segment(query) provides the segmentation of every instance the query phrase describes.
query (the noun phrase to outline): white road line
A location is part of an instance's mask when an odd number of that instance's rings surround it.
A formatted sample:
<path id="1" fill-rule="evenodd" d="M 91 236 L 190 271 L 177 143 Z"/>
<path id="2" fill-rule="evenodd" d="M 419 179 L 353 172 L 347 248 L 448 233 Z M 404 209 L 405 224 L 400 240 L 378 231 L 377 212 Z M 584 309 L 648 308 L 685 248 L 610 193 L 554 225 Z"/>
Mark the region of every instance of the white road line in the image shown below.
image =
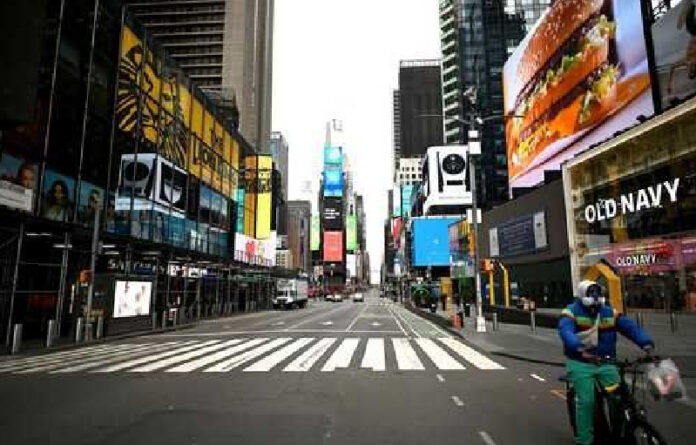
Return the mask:
<path id="1" fill-rule="evenodd" d="M 70 358 L 93 354 L 100 351 L 119 346 L 115 344 L 108 345 L 99 345 L 68 351 L 50 353 L 41 355 L 37 355 L 23 358 L 12 359 L 0 362 L 0 373 L 9 368 L 38 364 L 48 361 L 53 361 L 57 359 L 70 359 Z"/>
<path id="2" fill-rule="evenodd" d="M 286 338 L 277 338 L 260 346 L 224 361 L 202 371 L 207 373 L 212 372 L 227 372 L 262 355 L 267 353 L 291 340 L 291 338 L 284 337 Z"/>
<path id="3" fill-rule="evenodd" d="M 151 343 L 142 344 L 123 346 L 109 353 L 103 352 L 96 356 L 87 356 L 77 359 L 73 359 L 69 361 L 61 360 L 56 360 L 49 362 L 43 363 L 37 366 L 25 367 L 12 372 L 16 374 L 21 374 L 41 372 L 47 371 L 77 363 L 78 364 L 82 364 L 103 359 L 106 357 L 121 357 L 151 346 Z"/>
<path id="4" fill-rule="evenodd" d="M 504 367 L 480 353 L 472 348 L 453 338 L 439 338 L 438 340 L 456 352 L 460 356 L 480 370 L 501 370 L 505 369 Z"/>
<path id="5" fill-rule="evenodd" d="M 391 307 L 387 307 L 387 309 L 391 315 L 394 319 L 396 323 L 400 329 L 403 333 L 405 335 L 408 337 L 410 337 L 410 336 L 403 327 L 398 319 L 394 313 L 394 312 Z"/>
<path id="6" fill-rule="evenodd" d="M 320 312 L 317 316 L 308 318 L 300 322 L 290 326 L 284 330 L 287 331 L 293 329 L 304 324 L 306 324 L 317 319 L 323 318 L 340 310 L 344 310 L 346 308 L 351 306 L 340 306 L 340 307 L 330 310 L 327 312 Z"/>
<path id="7" fill-rule="evenodd" d="M 417 338 L 421 338 L 422 337 L 420 333 L 416 331 L 407 319 L 401 314 L 396 313 L 396 310 L 395 312 L 396 314 L 413 333 Z"/>
<path id="8" fill-rule="evenodd" d="M 436 374 L 436 378 L 442 383 L 445 382 L 445 378 L 440 374 Z"/>
<path id="9" fill-rule="evenodd" d="M 415 340 L 417 343 L 439 369 L 444 370 L 462 370 L 466 368 L 458 362 L 432 340 L 427 338 L 420 338 Z"/>
<path id="10" fill-rule="evenodd" d="M 407 338 L 392 338 L 392 343 L 393 345 L 398 367 L 401 370 L 423 370 L 425 369 Z"/>
<path id="11" fill-rule="evenodd" d="M 243 372 L 267 372 L 284 360 L 304 347 L 315 340 L 315 338 L 302 338 L 278 350 L 252 365 L 244 369 Z"/>
<path id="12" fill-rule="evenodd" d="M 231 340 L 198 349 L 179 355 L 174 356 L 129 369 L 128 372 L 139 372 L 141 373 L 150 372 L 181 363 L 216 351 L 225 348 L 232 346 L 240 342 L 239 338 Z"/>
<path id="13" fill-rule="evenodd" d="M 385 363 L 384 338 L 370 338 L 367 343 L 366 350 L 361 364 L 361 368 L 370 368 L 374 371 L 385 371 Z"/>
<path id="14" fill-rule="evenodd" d="M 226 349 L 177 366 L 164 371 L 168 373 L 187 373 L 222 360 L 258 345 L 268 340 L 268 338 L 257 338 L 249 340 Z"/>
<path id="15" fill-rule="evenodd" d="M 324 372 L 329 372 L 333 371 L 337 368 L 347 368 L 350 364 L 353 355 L 359 343 L 360 339 L 358 338 L 345 338 L 343 341 L 332 355 L 328 359 L 321 371 Z"/>
<path id="16" fill-rule="evenodd" d="M 368 307 L 367 305 L 365 306 L 364 306 L 362 310 L 359 311 L 359 312 L 353 320 L 345 330 L 345 332 L 349 332 L 353 326 L 354 326 L 357 321 L 362 315 Z"/>
<path id="17" fill-rule="evenodd" d="M 105 373 L 118 371 L 165 358 L 193 350 L 199 348 L 218 343 L 221 341 L 219 340 L 211 340 L 206 342 L 198 343 L 198 342 L 164 352 L 120 363 L 91 371 L 91 373 Z"/>
<path id="18" fill-rule="evenodd" d="M 336 338 L 323 338 L 298 357 L 283 369 L 284 372 L 305 372 L 310 370 L 311 368 L 336 341 Z"/>
<path id="19" fill-rule="evenodd" d="M 95 368 L 106 364 L 141 356 L 164 350 L 169 349 L 173 346 L 171 342 L 166 343 L 153 344 L 151 347 L 135 351 L 128 354 L 118 354 L 98 360 L 67 367 L 68 368 L 61 368 L 50 371 L 50 373 L 55 374 L 77 372 Z"/>
<path id="20" fill-rule="evenodd" d="M 482 439 L 486 445 L 497 445 L 495 441 L 491 438 L 489 434 L 484 431 L 480 431 L 479 434 Z"/>
<path id="21" fill-rule="evenodd" d="M 464 406 L 464 404 L 462 400 L 457 396 L 453 396 L 455 395 L 451 396 L 452 401 L 458 406 L 460 407 Z"/>
<path id="22" fill-rule="evenodd" d="M 533 373 L 529 375 L 531 376 L 531 377 L 539 381 L 543 382 L 547 381 L 545 379 Z"/>
<path id="23" fill-rule="evenodd" d="M 285 329 L 283 330 L 264 330 L 242 331 L 228 331 L 212 333 L 168 334 L 161 335 L 161 337 L 193 338 L 202 337 L 220 337 L 238 335 L 282 334 L 293 333 L 345 333 L 345 330 L 329 329 L 293 329 L 291 330 Z M 379 333 L 398 334 L 402 331 L 394 330 L 354 330 L 350 333 Z"/>

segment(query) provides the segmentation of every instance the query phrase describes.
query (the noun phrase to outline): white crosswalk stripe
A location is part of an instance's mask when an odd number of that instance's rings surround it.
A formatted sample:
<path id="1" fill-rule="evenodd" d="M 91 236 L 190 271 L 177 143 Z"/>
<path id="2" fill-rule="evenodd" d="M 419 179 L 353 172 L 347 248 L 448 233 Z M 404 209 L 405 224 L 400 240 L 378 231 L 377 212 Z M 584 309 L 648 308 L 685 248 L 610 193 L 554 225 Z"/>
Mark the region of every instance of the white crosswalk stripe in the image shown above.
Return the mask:
<path id="1" fill-rule="evenodd" d="M 444 350 L 429 338 L 417 338 L 416 342 L 426 354 L 440 370 L 461 370 L 466 368 L 462 365 L 453 358 Z"/>
<path id="2" fill-rule="evenodd" d="M 322 372 L 328 372 L 333 371 L 337 368 L 347 368 L 350 364 L 353 355 L 359 343 L 360 339 L 358 338 L 348 338 L 343 340 L 343 341 L 327 361 L 322 369 Z"/>
<path id="3" fill-rule="evenodd" d="M 398 368 L 400 370 L 423 370 L 425 369 L 411 345 L 408 339 L 404 338 L 393 338 L 392 341 L 396 357 Z"/>
<path id="4" fill-rule="evenodd" d="M 443 370 L 464 371 L 469 364 L 475 372 L 484 372 L 506 370 L 503 366 L 457 339 L 448 337 L 426 338 L 386 337 L 375 336 L 369 338 L 347 337 L 292 337 L 222 338 L 207 340 L 172 341 L 161 343 L 120 343 L 83 348 L 81 352 L 57 353 L 6 361 L 0 368 L 0 372 L 23 374 L 47 373 L 57 375 L 82 372 L 106 374 L 121 371 L 134 374 L 161 372 L 182 374 L 196 372 L 223 373 L 237 369 L 245 373 L 294 372 L 337 372 L 351 368 L 370 372 Z"/>
<path id="5" fill-rule="evenodd" d="M 308 372 L 312 367 L 326 352 L 336 341 L 336 338 L 323 338 L 298 357 L 283 369 L 283 371 L 290 372 Z"/>
<path id="6" fill-rule="evenodd" d="M 486 370 L 501 370 L 505 368 L 496 362 L 488 358 L 479 352 L 452 338 L 440 338 L 439 341 L 440 341 L 450 348 L 467 361 L 479 369 Z"/>
<path id="7" fill-rule="evenodd" d="M 267 372 L 284 360 L 304 347 L 315 340 L 314 338 L 302 338 L 276 351 L 270 355 L 243 370 L 245 372 Z"/>

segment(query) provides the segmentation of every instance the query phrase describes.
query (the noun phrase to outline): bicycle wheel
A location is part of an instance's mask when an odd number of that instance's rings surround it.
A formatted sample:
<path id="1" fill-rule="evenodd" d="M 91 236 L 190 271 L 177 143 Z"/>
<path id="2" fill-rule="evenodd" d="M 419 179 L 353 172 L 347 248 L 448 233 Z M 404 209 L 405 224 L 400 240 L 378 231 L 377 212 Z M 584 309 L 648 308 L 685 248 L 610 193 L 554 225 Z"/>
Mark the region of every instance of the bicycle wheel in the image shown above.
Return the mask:
<path id="1" fill-rule="evenodd" d="M 667 445 L 667 443 L 655 428 L 646 421 L 641 419 L 639 419 L 631 422 L 626 429 L 626 445 Z"/>

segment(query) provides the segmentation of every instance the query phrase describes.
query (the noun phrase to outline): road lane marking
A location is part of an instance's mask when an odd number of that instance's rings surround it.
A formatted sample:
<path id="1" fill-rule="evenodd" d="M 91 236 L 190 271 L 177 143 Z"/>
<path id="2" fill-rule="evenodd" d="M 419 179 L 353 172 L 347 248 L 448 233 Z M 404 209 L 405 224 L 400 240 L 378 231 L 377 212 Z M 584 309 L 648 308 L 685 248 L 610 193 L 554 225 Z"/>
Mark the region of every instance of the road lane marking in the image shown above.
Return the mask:
<path id="1" fill-rule="evenodd" d="M 457 396 L 453 396 L 455 395 L 451 396 L 452 401 L 458 406 L 460 407 L 464 406 L 464 404 L 462 400 Z"/>
<path id="2" fill-rule="evenodd" d="M 280 326 L 285 325 L 285 322 L 281 321 L 273 323 L 272 322 L 271 326 Z"/>
<path id="3" fill-rule="evenodd" d="M 286 331 L 290 330 L 313 321 L 317 319 L 323 318 L 340 310 L 344 310 L 346 308 L 351 306 L 340 306 L 342 307 L 335 308 L 326 312 L 319 313 L 317 316 L 307 318 L 302 321 L 292 325 L 287 328 L 286 327 Z"/>
<path id="4" fill-rule="evenodd" d="M 111 353 L 102 352 L 97 356 L 90 356 L 84 357 L 83 363 L 91 362 L 103 359 L 106 357 L 122 357 L 151 346 L 148 342 L 147 344 L 129 345 L 131 347 L 122 347 Z M 23 374 L 47 371 L 70 365 L 70 363 L 80 363 L 82 359 L 69 361 L 59 360 L 45 363 L 38 366 L 27 367 L 14 371 L 15 374 Z"/>
<path id="5" fill-rule="evenodd" d="M 385 362 L 384 339 L 380 338 L 370 338 L 367 343 L 366 350 L 361 364 L 361 368 L 370 368 L 374 371 L 385 371 Z"/>
<path id="6" fill-rule="evenodd" d="M 321 325 L 326 326 L 330 326 L 334 324 L 333 321 L 325 321 L 327 322 L 322 322 Z"/>
<path id="7" fill-rule="evenodd" d="M 222 337 L 236 335 L 270 334 L 306 333 L 345 333 L 345 330 L 331 329 L 286 329 L 282 330 L 265 330 L 243 331 L 232 331 L 213 333 L 199 333 L 162 335 L 163 338 L 176 337 L 184 338 L 189 337 Z M 350 333 L 383 333 L 398 334 L 402 331 L 394 330 L 354 330 Z"/>
<path id="8" fill-rule="evenodd" d="M 446 345 L 464 359 L 479 369 L 486 370 L 503 370 L 505 368 L 496 362 L 488 358 L 472 348 L 453 338 L 439 338 L 438 340 Z"/>
<path id="9" fill-rule="evenodd" d="M 443 383 L 445 382 L 445 378 L 440 374 L 436 374 L 436 378 L 440 381 L 439 382 Z"/>
<path id="10" fill-rule="evenodd" d="M 227 372 L 262 355 L 267 353 L 276 348 L 290 341 L 291 338 L 286 337 L 284 338 L 278 338 L 253 349 L 233 357 L 204 370 L 202 371 L 207 373 L 214 372 Z"/>
<path id="11" fill-rule="evenodd" d="M 270 339 L 267 338 L 257 338 L 249 340 L 226 349 L 190 362 L 181 364 L 164 372 L 173 373 L 184 373 L 193 371 L 222 360 L 263 343 Z"/>
<path id="12" fill-rule="evenodd" d="M 376 327 L 382 326 L 381 325 L 381 323 L 374 321 L 376 322 L 371 323 L 371 326 Z"/>
<path id="13" fill-rule="evenodd" d="M 304 372 L 309 371 L 312 367 L 331 346 L 336 342 L 337 338 L 323 338 L 289 364 L 282 370 L 285 372 Z"/>
<path id="14" fill-rule="evenodd" d="M 366 305 L 356 316 L 346 329 L 345 332 L 349 332 L 351 329 L 369 306 Z"/>
<path id="15" fill-rule="evenodd" d="M 153 362 L 134 368 L 128 370 L 128 372 L 150 372 L 185 362 L 216 351 L 225 348 L 232 346 L 240 342 L 239 338 L 212 345 L 199 349 L 194 350 L 183 354 L 174 356 Z"/>
<path id="16" fill-rule="evenodd" d="M 443 370 L 462 370 L 466 368 L 458 362 L 432 340 L 428 338 L 419 338 L 415 340 L 421 348 L 435 364 L 438 369 Z"/>
<path id="17" fill-rule="evenodd" d="M 243 370 L 243 372 L 267 372 L 269 371 L 281 362 L 307 345 L 315 340 L 315 338 L 301 338 L 288 345 L 285 346 Z"/>
<path id="18" fill-rule="evenodd" d="M 535 379 L 541 382 L 545 382 L 546 380 L 543 378 L 533 373 L 531 373 L 530 376 Z"/>
<path id="19" fill-rule="evenodd" d="M 97 369 L 89 372 L 96 373 L 105 373 L 117 371 L 162 359 L 179 354 L 210 345 L 219 343 L 222 340 L 211 340 L 206 342 L 198 343 L 199 342 L 182 347 L 174 349 L 158 354 L 148 356 L 120 363 L 103 368 Z"/>
<path id="20" fill-rule="evenodd" d="M 403 333 L 405 335 L 408 337 L 410 337 L 410 336 L 403 327 L 398 319 L 395 315 L 394 312 L 391 307 L 388 307 L 388 310 L 390 314 L 391 314 L 399 328 Z"/>
<path id="21" fill-rule="evenodd" d="M 410 323 L 406 319 L 402 314 L 398 314 L 395 310 L 395 313 L 404 323 L 412 332 L 417 338 L 421 338 L 422 337 L 420 333 L 416 331 Z"/>
<path id="22" fill-rule="evenodd" d="M 483 431 L 480 431 L 479 434 L 482 439 L 486 445 L 497 445 L 496 443 L 487 432 Z"/>
<path id="23" fill-rule="evenodd" d="M 333 371 L 338 368 L 347 368 L 350 364 L 353 355 L 359 343 L 360 339 L 358 338 L 345 338 L 343 341 L 332 355 L 328 359 L 321 371 L 324 372 L 328 372 Z"/>
<path id="24" fill-rule="evenodd" d="M 106 345 L 93 348 L 82 349 L 79 354 L 64 355 L 59 353 L 32 357 L 24 359 L 13 360 L 3 364 L 0 368 L 0 372 L 7 372 L 18 369 L 37 366 L 43 364 L 59 362 L 67 360 L 72 360 L 82 358 L 86 356 L 93 356 L 123 349 L 133 346 L 132 344 L 122 344 L 118 345 Z"/>
<path id="25" fill-rule="evenodd" d="M 169 349 L 173 346 L 171 343 L 161 343 L 152 345 L 152 347 L 137 351 L 135 351 L 131 354 L 119 354 L 99 360 L 58 369 L 55 369 L 49 372 L 55 374 L 75 372 L 82 371 L 98 367 L 106 364 L 124 360 L 129 358 L 140 357 L 144 355 Z"/>
<path id="26" fill-rule="evenodd" d="M 401 370 L 423 370 L 425 369 L 411 345 L 408 338 L 392 338 L 392 342 L 396 357 L 398 368 Z"/>

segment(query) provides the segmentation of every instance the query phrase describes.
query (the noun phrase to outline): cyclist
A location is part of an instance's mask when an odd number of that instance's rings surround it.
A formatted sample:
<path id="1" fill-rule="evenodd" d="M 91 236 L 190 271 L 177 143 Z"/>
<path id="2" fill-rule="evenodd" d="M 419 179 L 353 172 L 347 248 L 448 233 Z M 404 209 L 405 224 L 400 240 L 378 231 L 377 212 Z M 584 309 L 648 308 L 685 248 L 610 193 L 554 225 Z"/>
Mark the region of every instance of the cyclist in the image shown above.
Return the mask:
<path id="1" fill-rule="evenodd" d="M 580 445 L 592 445 L 594 441 L 593 426 L 595 399 L 595 382 L 599 382 L 609 395 L 609 403 L 616 407 L 619 395 L 613 393 L 619 388 L 619 376 L 617 366 L 599 363 L 598 358 L 615 358 L 616 354 L 617 331 L 630 339 L 647 353 L 651 353 L 654 347 L 654 343 L 650 336 L 628 317 L 619 313 L 607 303 L 600 286 L 595 281 L 585 280 L 577 286 L 577 299 L 563 310 L 558 325 L 558 331 L 564 345 L 564 352 L 568 360 L 566 366 L 569 380 L 574 388 L 576 396 L 576 443 Z"/>

